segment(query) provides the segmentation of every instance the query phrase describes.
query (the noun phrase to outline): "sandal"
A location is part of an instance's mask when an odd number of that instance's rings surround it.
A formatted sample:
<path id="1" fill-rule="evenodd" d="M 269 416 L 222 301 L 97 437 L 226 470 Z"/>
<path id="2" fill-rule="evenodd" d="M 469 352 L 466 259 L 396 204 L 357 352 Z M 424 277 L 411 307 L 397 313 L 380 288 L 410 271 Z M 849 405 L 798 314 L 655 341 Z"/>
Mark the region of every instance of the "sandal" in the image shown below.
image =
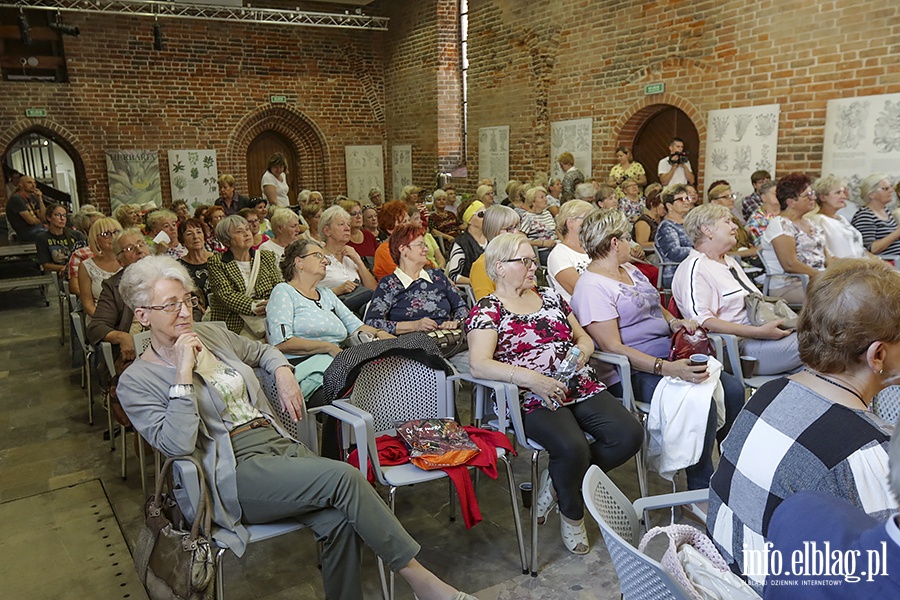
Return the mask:
<path id="1" fill-rule="evenodd" d="M 537 525 L 543 525 L 546 521 L 546 517 L 553 508 L 557 505 L 557 501 L 553 496 L 553 490 L 552 481 L 549 475 L 549 470 L 544 470 L 541 476 L 540 485 L 540 491 L 534 509 L 537 515 Z"/>
<path id="2" fill-rule="evenodd" d="M 561 532 L 561 536 L 566 547 L 572 554 L 583 555 L 588 553 L 590 549 L 585 525 L 583 518 L 579 525 L 571 525 L 560 513 Z"/>

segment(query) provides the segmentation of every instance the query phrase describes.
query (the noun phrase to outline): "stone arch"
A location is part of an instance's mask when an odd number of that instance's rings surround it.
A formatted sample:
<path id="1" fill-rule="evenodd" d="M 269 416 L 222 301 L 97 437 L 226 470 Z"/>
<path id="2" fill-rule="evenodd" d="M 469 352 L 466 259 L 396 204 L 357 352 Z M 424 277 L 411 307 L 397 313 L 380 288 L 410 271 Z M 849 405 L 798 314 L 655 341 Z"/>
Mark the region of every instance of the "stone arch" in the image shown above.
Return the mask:
<path id="1" fill-rule="evenodd" d="M 261 132 L 273 130 L 279 133 L 294 145 L 299 164 L 288 166 L 299 173 L 302 187 L 321 191 L 327 195 L 329 181 L 327 144 L 321 131 L 314 121 L 302 113 L 290 107 L 268 105 L 260 107 L 244 116 L 238 123 L 229 136 L 227 146 L 227 165 L 231 172 L 237 174 L 243 173 L 244 190 L 247 184 L 246 162 L 249 145 Z"/>
<path id="2" fill-rule="evenodd" d="M 77 191 L 80 204 L 86 204 L 96 201 L 89 192 L 87 172 L 82 155 L 82 143 L 77 136 L 58 123 L 48 119 L 22 119 L 0 134 L 0 161 L 5 164 L 9 151 L 16 142 L 27 135 L 35 133 L 53 141 L 61 147 L 72 159 L 75 170 Z"/>

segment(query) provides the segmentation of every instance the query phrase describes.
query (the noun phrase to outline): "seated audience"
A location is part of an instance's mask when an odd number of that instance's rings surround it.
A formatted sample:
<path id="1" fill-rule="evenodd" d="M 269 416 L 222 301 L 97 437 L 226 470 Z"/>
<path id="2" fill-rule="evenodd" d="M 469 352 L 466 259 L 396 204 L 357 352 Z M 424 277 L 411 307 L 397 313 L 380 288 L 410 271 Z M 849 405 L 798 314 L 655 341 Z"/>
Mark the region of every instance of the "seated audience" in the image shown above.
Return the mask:
<path id="1" fill-rule="evenodd" d="M 88 323 L 94 314 L 102 289 L 102 283 L 117 273 L 122 267 L 119 263 L 113 250 L 112 240 L 122 232 L 120 224 L 113 219 L 104 217 L 97 220 L 91 228 L 88 238 L 89 244 L 93 251 L 93 256 L 80 263 L 77 276 L 78 281 L 79 297 Z"/>
<path id="2" fill-rule="evenodd" d="M 754 192 L 742 199 L 741 208 L 741 214 L 745 222 L 749 223 L 751 215 L 757 211 L 763 204 L 763 197 L 762 185 L 771 181 L 771 176 L 768 171 L 762 170 L 758 170 L 751 174 L 751 185 L 753 186 Z"/>
<path id="3" fill-rule="evenodd" d="M 634 181 L 638 188 L 637 192 L 640 193 L 640 187 L 647 185 L 646 173 L 644 167 L 639 162 L 633 161 L 633 157 L 629 148 L 625 146 L 619 146 L 615 153 L 618 163 L 611 168 L 609 176 L 606 182 L 608 186 L 616 188 L 619 197 L 626 195 L 625 188 L 628 181 Z M 626 216 L 629 216 L 629 220 L 633 222 L 634 218 L 626 211 Z M 635 216 L 641 214 L 639 210 Z"/>
<path id="4" fill-rule="evenodd" d="M 398 335 L 417 331 L 428 332 L 440 329 L 452 330 L 461 328 L 468 311 L 466 304 L 448 278 L 438 269 L 427 269 L 427 250 L 423 239 L 425 231 L 423 227 L 409 224 L 399 226 L 392 234 L 388 241 L 392 258 L 398 266 L 393 273 L 381 279 L 374 293 L 366 315 L 366 323 L 374 328 Z"/>
<path id="5" fill-rule="evenodd" d="M 460 199 L 457 195 L 455 187 L 451 185 L 446 185 L 443 189 L 447 194 L 446 205 L 446 209 L 451 212 L 458 217 L 457 213 L 457 209 L 460 203 Z"/>
<path id="6" fill-rule="evenodd" d="M 571 305 L 575 315 L 600 350 L 628 356 L 631 367 L 635 400 L 650 404 L 657 386 L 667 375 L 693 383 L 701 383 L 709 377 L 706 366 L 693 366 L 689 359 L 667 360 L 673 334 L 683 327 L 692 332 L 699 326 L 696 321 L 676 318 L 660 305 L 659 291 L 637 268 L 630 264 L 629 244 L 625 238 L 631 225 L 621 211 L 603 209 L 588 215 L 580 225 L 580 241 L 590 259 L 590 264 L 577 280 Z M 737 379 L 723 371 L 720 375 L 724 393 L 724 424 L 720 429 L 717 425 L 717 407 L 711 396 L 699 461 L 685 469 L 688 489 L 702 489 L 708 487 L 713 470 L 713 451 L 716 440 L 723 441 L 744 402 L 744 388 Z M 608 381 L 614 395 L 621 396 L 622 390 L 617 374 Z"/>
<path id="7" fill-rule="evenodd" d="M 524 219 L 528 212 L 526 205 L 525 196 L 528 186 L 516 180 L 509 180 L 505 188 L 507 198 L 501 203 L 510 206 L 519 215 L 520 219 Z"/>
<path id="8" fill-rule="evenodd" d="M 373 206 L 365 206 L 362 213 L 363 225 L 363 230 L 367 231 L 373 235 L 377 243 L 380 232 L 378 224 L 378 217 L 379 211 Z"/>
<path id="9" fill-rule="evenodd" d="M 520 234 L 501 234 L 491 241 L 486 251 L 485 262 L 488 274 L 496 284 L 495 291 L 478 302 L 469 315 L 467 326 L 471 372 L 475 377 L 513 383 L 520 387 L 525 433 L 549 451 L 549 470 L 542 473 L 540 490 L 535 503 L 539 523 L 543 525 L 551 508 L 558 502 L 562 540 L 570 552 L 583 555 L 590 550 L 585 526 L 581 483 L 588 466 L 593 463 L 608 471 L 624 463 L 640 449 L 643 439 L 643 429 L 636 419 L 607 391 L 587 362 L 593 350 L 593 342 L 577 321 L 566 302 L 551 288 L 535 288 L 536 256 L 526 237 Z M 568 382 L 562 383 L 553 378 L 561 362 L 573 346 L 580 348 L 579 370 Z M 596 441 L 589 443 L 584 433 L 590 434 Z"/>
<path id="10" fill-rule="evenodd" d="M 447 243 L 452 243 L 455 237 L 461 233 L 457 215 L 449 210 L 447 205 L 448 199 L 448 193 L 443 190 L 436 190 L 433 195 L 433 209 L 429 217 L 429 225 L 431 234 L 442 239 Z"/>
<path id="11" fill-rule="evenodd" d="M 812 279 L 826 267 L 825 236 L 823 229 L 806 216 L 815 206 L 816 193 L 811 189 L 809 177 L 801 173 L 794 173 L 781 178 L 778 182 L 776 192 L 781 210 L 779 215 L 772 218 L 761 238 L 762 255 L 769 275 L 779 275 L 787 273 L 808 275 Z M 801 282 L 795 278 L 776 277 L 769 286 L 769 295 L 782 297 L 790 303 L 803 304 L 804 292 Z"/>
<path id="12" fill-rule="evenodd" d="M 151 211 L 146 218 L 148 231 L 147 242 L 154 255 L 166 254 L 176 259 L 180 258 L 186 254 L 186 249 L 180 245 L 177 238 L 178 218 L 174 212 L 164 209 Z M 154 240 L 164 231 L 166 237 L 158 242 Z"/>
<path id="13" fill-rule="evenodd" d="M 844 208 L 849 196 L 844 182 L 833 175 L 818 178 L 812 185 L 819 212 L 812 214 L 807 217 L 824 231 L 827 254 L 833 258 L 861 258 L 867 256 L 861 233 L 846 220 L 838 211 Z"/>
<path id="14" fill-rule="evenodd" d="M 593 211 L 597 210 L 594 206 L 581 200 L 572 200 L 562 205 L 556 219 L 559 241 L 550 253 L 547 260 L 547 269 L 548 281 L 556 292 L 560 294 L 567 302 L 571 300 L 577 281 L 590 261 L 579 239 L 579 230 L 584 219 Z"/>
<path id="15" fill-rule="evenodd" d="M 368 197 L 369 203 L 376 209 L 376 213 L 383 206 L 384 202 L 381 190 L 374 187 L 369 190 Z"/>
<path id="16" fill-rule="evenodd" d="M 655 189 L 648 192 L 645 202 L 645 207 L 641 215 L 636 218 L 633 229 L 633 239 L 637 243 L 646 251 L 654 250 L 656 235 L 659 225 L 666 214 L 666 209 L 662 201 L 660 189 Z"/>
<path id="17" fill-rule="evenodd" d="M 268 201 L 264 198 L 253 198 L 249 203 L 248 207 L 253 209 L 256 211 L 259 218 L 260 232 L 271 238 L 274 236 L 269 218 L 269 208 Z"/>
<path id="18" fill-rule="evenodd" d="M 767 181 L 760 185 L 758 193 L 760 197 L 761 203 L 757 209 L 753 212 L 747 220 L 747 230 L 751 237 L 753 244 L 758 247 L 760 243 L 760 239 L 772 218 L 781 214 L 781 210 L 776 191 L 776 183 L 771 181 Z"/>
<path id="19" fill-rule="evenodd" d="M 273 212 L 271 219 L 271 227 L 274 235 L 268 240 L 260 245 L 260 249 L 271 251 L 276 256 L 276 261 L 280 262 L 286 247 L 292 242 L 300 237 L 301 227 L 298 216 L 290 208 L 277 207 Z"/>
<path id="20" fill-rule="evenodd" d="M 324 201 L 314 201 L 310 200 L 306 205 L 301 208 L 301 213 L 302 221 L 308 226 L 308 230 L 301 234 L 304 238 L 322 243 L 324 243 L 319 232 L 319 223 L 324 207 Z"/>
<path id="21" fill-rule="evenodd" d="M 439 269 L 444 269 L 446 265 L 446 261 L 440 249 L 438 242 L 431 233 L 426 230 L 423 238 L 427 248 L 427 256 L 429 264 Z M 421 218 L 421 214 L 416 207 L 408 207 L 409 223 L 416 226 L 424 226 Z"/>
<path id="22" fill-rule="evenodd" d="M 350 238 L 347 244 L 351 247 L 365 260 L 367 257 L 373 259 L 378 246 L 377 240 L 374 234 L 363 227 L 363 209 L 360 203 L 355 200 L 348 199 L 341 202 L 340 206 L 347 212 L 350 217 Z"/>
<path id="23" fill-rule="evenodd" d="M 463 215 L 463 221 L 467 227 L 465 232 L 456 237 L 449 256 L 446 269 L 447 276 L 454 282 L 460 284 L 468 284 L 471 267 L 477 259 L 482 254 L 487 243 L 483 230 L 483 221 L 486 207 L 479 201 L 475 201 L 468 206 Z"/>
<path id="24" fill-rule="evenodd" d="M 89 244 L 74 250 L 70 256 L 66 269 L 66 278 L 69 283 L 69 293 L 79 297 L 80 289 L 78 279 L 78 268 L 83 261 L 93 256 L 94 253 Z M 91 205 L 81 206 L 81 209 L 70 218 L 75 229 L 83 234 L 89 240 L 89 230 L 95 222 L 104 217 L 103 213 L 97 212 L 95 208 Z M 89 206 L 89 210 L 85 209 Z"/>
<path id="25" fill-rule="evenodd" d="M 378 223 L 383 239 L 376 251 L 373 271 L 375 276 L 379 281 L 386 276 L 394 272 L 397 266 L 392 258 L 387 239 L 398 226 L 409 223 L 409 214 L 406 204 L 400 201 L 390 201 L 384 205 L 378 215 Z"/>
<path id="26" fill-rule="evenodd" d="M 195 285 L 195 293 L 198 299 L 198 306 L 193 309 L 194 321 L 199 321 L 208 309 L 209 305 L 209 293 L 210 289 L 208 269 L 208 260 L 211 254 L 206 248 L 204 231 L 202 222 L 198 219 L 191 218 L 184 221 L 178 226 L 178 240 L 186 249 L 188 253 L 178 260 L 187 270 Z M 256 213 L 248 208 L 241 211 L 248 211 L 253 218 L 257 218 Z"/>
<path id="27" fill-rule="evenodd" d="M 377 283 L 360 256 L 348 243 L 351 235 L 350 216 L 341 206 L 333 206 L 324 211 L 319 222 L 320 236 L 325 240 L 324 248 L 327 264 L 325 275 L 320 285 L 329 288 L 351 311 L 360 312 L 371 298 Z"/>
<path id="28" fill-rule="evenodd" d="M 202 218 L 206 226 L 205 232 L 207 236 L 206 242 L 208 247 L 214 252 L 218 253 L 222 253 L 226 251 L 227 247 L 223 245 L 216 235 L 217 226 L 226 216 L 223 208 L 219 206 L 209 206 L 203 213 Z"/>
<path id="29" fill-rule="evenodd" d="M 47 226 L 36 233 L 34 239 L 37 252 L 37 262 L 41 264 L 45 272 L 57 272 L 63 275 L 72 254 L 75 250 L 88 244 L 87 240 L 81 232 L 71 229 L 68 225 L 68 212 L 64 205 L 50 203 L 46 206 Z"/>
<path id="30" fill-rule="evenodd" d="M 645 200 L 640 195 L 640 190 L 638 182 L 632 179 L 626 179 L 621 184 L 621 189 L 622 193 L 618 199 L 618 207 L 628 218 L 632 224 L 644 213 L 645 207 Z"/>
<path id="31" fill-rule="evenodd" d="M 498 204 L 486 209 L 483 221 L 483 233 L 488 242 L 502 233 L 519 233 L 520 216 L 511 207 Z M 483 297 L 494 292 L 495 288 L 493 280 L 487 274 L 484 259 L 484 253 L 473 263 L 470 273 L 470 280 L 475 300 L 479 300 Z"/>
<path id="32" fill-rule="evenodd" d="M 465 598 L 414 561 L 420 546 L 407 534 L 387 506 L 354 466 L 317 456 L 301 444 L 284 436 L 252 369 L 257 366 L 275 377 L 281 407 L 297 420 L 303 398 L 289 363 L 279 351 L 260 343 L 247 340 L 209 324 L 191 323 L 192 282 L 183 268 L 170 258 L 156 257 L 128 273 L 122 282 L 123 294 L 139 322 L 151 331 L 151 345 L 122 376 L 117 390 L 123 405 L 138 432 L 154 447 L 169 456 L 193 455 L 202 465 L 212 500 L 212 519 L 225 533 L 234 552 L 242 553 L 249 539 L 244 523 L 263 523 L 292 517 L 309 526 L 324 543 L 321 566 L 327 598 L 363 598 L 359 559 L 363 543 L 370 545 L 392 570 L 400 573 L 421 599 L 450 600 Z"/>
<path id="33" fill-rule="evenodd" d="M 685 218 L 694 206 L 697 196 L 692 196 L 686 185 L 677 184 L 663 190 L 662 195 L 663 203 L 666 209 L 666 217 L 661 221 L 657 230 L 655 246 L 660 263 L 681 263 L 690 253 L 693 249 L 693 244 L 685 229 Z M 671 265 L 667 265 L 663 267 L 662 284 L 664 288 L 670 288 L 676 267 Z"/>
<path id="34" fill-rule="evenodd" d="M 895 256 L 900 255 L 900 230 L 892 215 L 888 213 L 886 208 L 893 198 L 892 189 L 888 177 L 883 174 L 872 174 L 865 179 L 860 186 L 860 195 L 862 207 L 858 209 L 851 219 L 851 223 L 862 235 L 865 249 L 873 254 Z"/>
<path id="35" fill-rule="evenodd" d="M 729 184 L 725 181 L 711 187 L 708 194 L 709 202 L 725 206 L 732 214 L 734 222 L 737 228 L 736 233 L 736 242 L 734 247 L 730 253 L 744 259 L 756 257 L 758 253 L 757 248 L 753 244 L 751 236 L 745 228 L 743 223 L 735 213 L 735 202 L 738 196 L 733 193 Z"/>
<path id="36" fill-rule="evenodd" d="M 178 221 L 179 226 L 183 222 L 191 217 L 187 204 L 185 200 L 176 200 L 172 202 L 170 209 L 176 214 Z"/>
<path id="37" fill-rule="evenodd" d="M 548 209 L 556 208 L 557 210 L 561 207 L 562 181 L 559 177 L 554 177 L 549 179 L 548 184 Z"/>
<path id="38" fill-rule="evenodd" d="M 132 204 L 125 204 L 121 204 L 113 211 L 112 216 L 123 228 L 123 230 L 133 228 L 139 228 L 143 225 L 139 211 L 140 206 Z"/>
<path id="39" fill-rule="evenodd" d="M 235 187 L 235 180 L 233 176 L 229 174 L 224 174 L 219 176 L 218 181 L 219 197 L 213 204 L 220 206 L 224 209 L 226 216 L 237 214 L 239 210 L 245 207 L 249 204 L 249 198 L 241 195 L 237 194 Z"/>
<path id="40" fill-rule="evenodd" d="M 243 217 L 247 222 L 253 235 L 253 248 L 258 249 L 264 243 L 270 239 L 269 236 L 261 231 L 260 220 L 257 212 L 252 208 L 246 207 L 239 210 L 237 214 Z"/>
<path id="41" fill-rule="evenodd" d="M 246 221 L 243 217 L 232 215 L 221 220 L 216 229 L 216 237 L 226 250 L 222 253 L 214 253 L 207 261 L 210 286 L 210 321 L 224 321 L 231 331 L 256 339 L 260 338 L 253 317 L 265 317 L 266 305 L 273 287 L 282 280 L 275 256 L 272 252 L 261 248 L 258 252 L 252 249 L 253 238 Z"/>
<path id="42" fill-rule="evenodd" d="M 29 176 L 21 176 L 18 187 L 15 193 L 8 197 L 5 209 L 9 227 L 14 231 L 20 243 L 35 241 L 37 234 L 45 229 L 44 222 L 49 214 L 44 203 L 42 193 L 33 177 Z"/>
<path id="43" fill-rule="evenodd" d="M 525 193 L 525 207 L 526 211 L 521 220 L 520 230 L 529 240 L 531 245 L 535 247 L 542 262 L 546 265 L 546 258 L 550 250 L 557 244 L 556 222 L 553 216 L 547 209 L 547 193 L 544 187 L 529 187 Z"/>
<path id="44" fill-rule="evenodd" d="M 599 208 L 618 209 L 619 205 L 618 197 L 615 188 L 600 183 L 596 187 L 592 184 L 588 183 L 583 185 L 590 185 L 593 192 L 593 203 Z M 580 192 L 576 189 L 576 195 L 580 196 L 584 194 Z"/>
<path id="45" fill-rule="evenodd" d="M 887 452 L 892 426 L 868 410 L 873 397 L 886 386 L 897 382 L 898 362 L 893 358 L 900 347 L 900 279 L 888 265 L 868 259 L 841 259 L 810 283 L 799 325 L 799 352 L 806 370 L 766 383 L 752 396 L 737 418 L 727 439 L 723 442 L 720 463 L 711 480 L 708 529 L 724 558 L 739 572 L 746 572 L 745 551 L 768 553 L 765 544 L 773 530 L 769 520 L 782 501 L 799 491 L 822 491 L 844 499 L 882 520 L 898 507 L 887 482 Z M 759 591 L 764 578 L 751 572 L 748 582 Z"/>
<path id="46" fill-rule="evenodd" d="M 710 331 L 741 336 L 741 354 L 758 358 L 757 372 L 764 375 L 790 372 L 800 367 L 796 334 L 779 328 L 780 320 L 757 326 L 751 325 L 745 305 L 744 297 L 757 289 L 736 260 L 728 254 L 735 241 L 735 226 L 729 210 L 721 205 L 706 204 L 693 209 L 687 216 L 684 224 L 687 234 L 695 246 L 678 267 L 672 282 L 673 296 L 683 317 L 694 320 Z"/>

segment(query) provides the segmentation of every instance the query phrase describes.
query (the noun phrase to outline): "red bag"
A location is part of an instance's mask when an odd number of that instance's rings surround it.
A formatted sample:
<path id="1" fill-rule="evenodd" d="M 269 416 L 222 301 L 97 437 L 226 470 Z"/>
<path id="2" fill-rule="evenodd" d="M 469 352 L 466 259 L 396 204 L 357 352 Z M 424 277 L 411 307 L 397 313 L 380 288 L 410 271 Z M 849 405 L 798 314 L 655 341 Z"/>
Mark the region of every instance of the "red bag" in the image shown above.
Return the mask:
<path id="1" fill-rule="evenodd" d="M 698 326 L 696 330 L 692 333 L 682 326 L 673 336 L 668 360 L 672 361 L 689 358 L 693 354 L 700 354 L 709 355 L 714 354 L 714 348 L 708 337 L 708 332 L 703 326 Z"/>

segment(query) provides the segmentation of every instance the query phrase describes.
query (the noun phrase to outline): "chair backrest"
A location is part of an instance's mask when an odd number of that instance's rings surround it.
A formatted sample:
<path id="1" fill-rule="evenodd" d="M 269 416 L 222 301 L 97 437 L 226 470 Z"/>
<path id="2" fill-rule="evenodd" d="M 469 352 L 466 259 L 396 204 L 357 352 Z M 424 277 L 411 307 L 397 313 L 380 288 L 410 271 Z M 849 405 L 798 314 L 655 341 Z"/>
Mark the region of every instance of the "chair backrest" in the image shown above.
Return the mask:
<path id="1" fill-rule="evenodd" d="M 133 338 L 135 348 L 135 352 L 138 357 L 149 348 L 151 339 L 150 334 L 151 332 L 148 330 L 134 335 Z"/>
<path id="2" fill-rule="evenodd" d="M 394 434 L 396 424 L 414 419 L 429 418 L 450 418 L 454 416 L 452 398 L 445 373 L 413 359 L 400 356 L 391 356 L 371 361 L 362 366 L 348 401 L 374 416 L 374 435 Z"/>
<path id="3" fill-rule="evenodd" d="M 900 386 L 889 386 L 877 394 L 872 403 L 872 411 L 881 418 L 890 423 L 895 423 L 900 415 Z"/>
<path id="4" fill-rule="evenodd" d="M 456 284 L 462 294 L 465 301 L 470 309 L 476 304 L 474 292 L 472 286 L 468 284 Z"/>
<path id="5" fill-rule="evenodd" d="M 293 438 L 299 441 L 314 452 L 318 450 L 317 440 L 314 439 L 315 427 L 310 428 L 305 403 L 301 406 L 301 418 L 299 422 L 294 422 L 289 415 L 283 408 L 279 399 L 275 376 L 260 368 L 255 368 L 254 372 L 273 410 L 273 414 L 277 417 L 282 428 Z"/>
<path id="6" fill-rule="evenodd" d="M 87 348 L 85 326 L 82 312 L 73 310 L 70 315 L 77 340 L 83 350 Z"/>
<path id="7" fill-rule="evenodd" d="M 582 492 L 585 504 L 601 531 L 618 576 L 623 600 L 652 598 L 656 600 L 687 600 L 691 597 L 678 585 L 659 563 L 637 549 L 638 520 L 633 507 L 617 487 L 596 465 L 591 465 L 583 481 Z"/>

